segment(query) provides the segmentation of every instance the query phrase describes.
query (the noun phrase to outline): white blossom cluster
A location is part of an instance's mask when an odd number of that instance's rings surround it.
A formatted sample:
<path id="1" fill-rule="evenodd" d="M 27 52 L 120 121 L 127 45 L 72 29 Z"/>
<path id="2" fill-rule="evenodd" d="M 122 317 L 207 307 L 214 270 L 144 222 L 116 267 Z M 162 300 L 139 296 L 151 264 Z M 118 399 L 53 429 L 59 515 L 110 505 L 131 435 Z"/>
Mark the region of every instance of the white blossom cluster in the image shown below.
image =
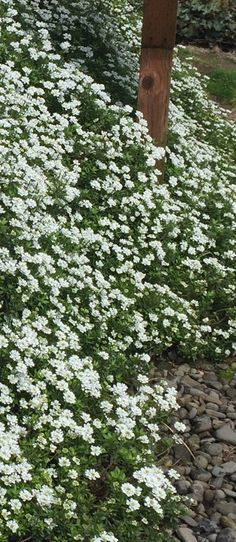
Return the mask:
<path id="1" fill-rule="evenodd" d="M 153 385 L 149 377 L 151 355 L 175 346 L 188 355 L 227 355 L 234 334 L 233 299 L 235 288 L 232 283 L 233 167 L 225 168 L 233 149 L 226 144 L 226 136 L 234 130 L 207 103 L 197 75 L 185 74 L 186 68 L 176 60 L 174 85 L 175 105 L 171 105 L 171 130 L 168 150 L 168 183 L 160 186 L 155 165 L 164 150 L 154 147 L 141 114 L 133 120 L 131 107 L 117 104 L 118 96 L 109 94 L 115 86 L 121 99 L 132 96 L 135 88 L 136 52 L 140 23 L 125 0 L 114 3 L 94 1 L 0 0 L 1 33 L 0 72 L 0 151 L 1 192 L 0 201 L 0 289 L 1 293 L 0 322 L 1 379 L 0 390 L 0 530 L 2 542 L 7 542 L 12 533 L 23 539 L 62 541 L 125 542 L 129 540 L 156 540 L 156 531 L 164 517 L 170 521 L 178 512 L 178 499 L 171 481 L 176 475 L 156 467 L 156 452 L 163 449 L 162 423 L 170 411 L 177 408 L 175 390 L 161 383 Z M 221 141 L 214 142 L 213 123 Z M 105 54 L 98 50 L 106 42 Z M 200 116 L 210 109 L 206 120 Z M 182 85 L 185 102 L 181 103 Z"/>

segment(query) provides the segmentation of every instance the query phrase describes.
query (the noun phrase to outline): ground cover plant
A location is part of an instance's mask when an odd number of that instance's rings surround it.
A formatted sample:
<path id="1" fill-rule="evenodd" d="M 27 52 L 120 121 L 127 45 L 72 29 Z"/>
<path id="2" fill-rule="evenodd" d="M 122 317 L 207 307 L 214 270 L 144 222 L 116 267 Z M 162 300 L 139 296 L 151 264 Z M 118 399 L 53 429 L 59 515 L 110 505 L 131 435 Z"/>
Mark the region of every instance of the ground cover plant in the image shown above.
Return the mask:
<path id="1" fill-rule="evenodd" d="M 235 330 L 233 273 L 235 200 L 233 191 L 234 169 L 233 161 L 235 129 L 218 109 L 208 101 L 199 74 L 176 57 L 173 84 L 165 184 L 159 185 L 155 163 L 162 153 L 149 139 L 145 122 L 134 111 L 141 22 L 127 2 L 45 2 L 26 0 L 1 0 L 0 91 L 1 123 L 1 212 L 0 225 L 1 253 L 0 272 L 1 309 L 0 460 L 1 542 L 29 540 L 47 542 L 80 540 L 84 542 L 168 541 L 168 528 L 181 511 L 173 483 L 176 473 L 158 467 L 157 457 L 169 443 L 161 439 L 169 412 L 177 407 L 175 390 L 155 381 L 151 375 L 152 359 L 172 349 L 189 358 L 206 356 L 217 360 L 233 352 Z M 183 427 L 179 424 L 168 431 L 174 438 Z"/>
<path id="2" fill-rule="evenodd" d="M 218 48 L 210 49 L 202 48 L 194 46 L 188 46 L 181 49 L 180 54 L 181 58 L 186 59 L 186 57 L 191 58 L 191 62 L 196 66 L 200 73 L 208 76 L 207 85 L 206 87 L 209 97 L 227 109 L 228 109 L 229 117 L 235 118 L 236 99 L 236 57 L 234 53 L 228 53 L 223 51 Z"/>

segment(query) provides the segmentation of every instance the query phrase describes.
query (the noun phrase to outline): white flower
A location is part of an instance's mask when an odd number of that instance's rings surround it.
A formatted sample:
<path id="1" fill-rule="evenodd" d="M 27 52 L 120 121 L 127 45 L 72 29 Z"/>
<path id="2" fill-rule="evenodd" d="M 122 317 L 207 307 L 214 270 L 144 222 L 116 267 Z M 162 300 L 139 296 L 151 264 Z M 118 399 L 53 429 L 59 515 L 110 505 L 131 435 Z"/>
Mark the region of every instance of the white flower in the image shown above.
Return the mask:
<path id="1" fill-rule="evenodd" d="M 186 430 L 186 425 L 182 422 L 176 421 L 174 424 L 174 428 L 179 432 L 185 432 Z"/>
<path id="2" fill-rule="evenodd" d="M 139 502 L 135 499 L 132 498 L 127 500 L 127 505 L 130 511 L 135 511 L 139 509 L 140 507 L 140 506 Z"/>
<path id="3" fill-rule="evenodd" d="M 87 479 L 88 478 L 90 480 L 95 480 L 99 478 L 100 478 L 100 474 L 94 469 L 86 469 L 85 473 L 84 473 Z"/>
<path id="4" fill-rule="evenodd" d="M 8 520 L 7 523 L 8 528 L 14 533 L 18 532 L 19 526 L 16 520 Z"/>

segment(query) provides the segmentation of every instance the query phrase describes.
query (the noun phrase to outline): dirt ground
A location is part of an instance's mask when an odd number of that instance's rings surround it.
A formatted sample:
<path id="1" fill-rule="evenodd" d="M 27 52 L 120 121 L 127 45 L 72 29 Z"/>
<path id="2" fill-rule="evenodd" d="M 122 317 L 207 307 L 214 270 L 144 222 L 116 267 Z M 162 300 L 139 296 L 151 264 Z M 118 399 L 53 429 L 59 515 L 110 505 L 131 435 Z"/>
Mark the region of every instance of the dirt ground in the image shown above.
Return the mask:
<path id="1" fill-rule="evenodd" d="M 200 72 L 201 73 L 210 77 L 217 70 L 231 71 L 236 73 L 236 52 L 224 52 L 218 47 L 212 48 L 212 49 L 197 47 L 198 46 L 188 45 L 185 50 L 185 56 L 191 56 L 193 60 L 193 64 L 197 67 Z M 226 101 L 216 96 L 212 95 L 211 94 L 211 98 L 218 103 L 223 107 L 232 111 L 229 113 L 229 117 L 234 120 L 236 120 L 236 107 L 234 107 Z M 236 94 L 236 87 L 235 92 Z"/>

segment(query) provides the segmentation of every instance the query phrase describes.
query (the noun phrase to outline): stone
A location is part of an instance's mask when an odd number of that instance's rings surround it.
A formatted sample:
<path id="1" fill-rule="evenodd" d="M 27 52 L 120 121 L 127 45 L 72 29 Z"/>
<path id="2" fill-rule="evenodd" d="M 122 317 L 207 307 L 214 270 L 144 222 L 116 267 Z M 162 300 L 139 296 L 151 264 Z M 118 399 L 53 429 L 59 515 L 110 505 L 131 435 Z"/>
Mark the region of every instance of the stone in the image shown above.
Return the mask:
<path id="1" fill-rule="evenodd" d="M 205 514 L 205 506 L 201 503 L 200 503 L 197 508 L 197 510 L 200 516 L 204 516 Z"/>
<path id="2" fill-rule="evenodd" d="M 188 375 L 186 375 L 182 378 L 181 383 L 182 383 L 188 388 L 193 388 L 203 390 L 203 388 L 202 384 L 198 383 L 195 379 L 192 378 Z"/>
<path id="3" fill-rule="evenodd" d="M 206 408 L 204 403 L 199 406 L 198 407 L 197 412 L 198 416 L 202 416 L 204 413 Z"/>
<path id="4" fill-rule="evenodd" d="M 227 394 L 230 398 L 231 396 L 231 399 L 235 400 L 236 398 L 236 388 L 234 387 L 229 387 L 227 391 Z"/>
<path id="5" fill-rule="evenodd" d="M 221 465 L 222 468 L 225 473 L 225 474 L 230 475 L 234 474 L 236 471 L 236 462 L 232 461 L 230 461 Z"/>
<path id="6" fill-rule="evenodd" d="M 188 416 L 188 412 L 186 408 L 182 407 L 178 410 L 178 416 L 181 420 L 187 417 Z"/>
<path id="7" fill-rule="evenodd" d="M 220 440 L 221 441 L 226 442 L 231 444 L 236 445 L 236 431 L 233 430 L 230 425 L 225 424 L 223 426 L 216 430 L 216 438 Z"/>
<path id="8" fill-rule="evenodd" d="M 196 417 L 197 413 L 197 409 L 196 407 L 192 407 L 191 410 L 190 410 L 188 415 L 189 419 L 194 419 Z"/>
<path id="9" fill-rule="evenodd" d="M 187 447 L 182 444 L 175 444 L 174 449 L 174 455 L 176 460 L 180 460 L 189 461 L 191 460 L 191 454 Z"/>
<path id="10" fill-rule="evenodd" d="M 219 397 L 219 394 L 215 391 L 209 391 L 211 392 L 207 394 L 207 398 L 208 402 L 210 402 L 220 405 L 221 401 Z"/>
<path id="11" fill-rule="evenodd" d="M 224 528 L 226 529 L 222 529 L 220 533 L 219 533 L 217 537 L 216 542 L 236 542 L 236 531 L 230 528 Z"/>
<path id="12" fill-rule="evenodd" d="M 198 480 L 202 482 L 208 482 L 211 478 L 211 473 L 208 471 L 202 468 L 196 468 L 198 469 L 193 468 L 191 471 L 191 476 L 194 480 Z"/>
<path id="13" fill-rule="evenodd" d="M 209 387 L 216 389 L 214 390 L 221 391 L 223 387 L 223 386 L 220 382 L 212 380 L 213 381 L 205 380 L 204 378 L 204 382 L 209 385 L 211 386 Z"/>
<path id="14" fill-rule="evenodd" d="M 215 430 L 223 426 L 224 425 L 224 421 L 219 419 L 213 419 L 212 422 L 213 429 L 215 429 Z"/>
<path id="15" fill-rule="evenodd" d="M 190 371 L 190 367 L 187 363 L 183 363 L 185 364 L 182 364 L 178 367 L 177 367 L 175 371 L 176 375 L 181 376 L 182 376 L 189 372 Z"/>
<path id="16" fill-rule="evenodd" d="M 226 516 L 231 513 L 234 514 L 236 513 L 236 502 L 217 502 L 216 504 L 216 508 L 222 515 Z"/>
<path id="17" fill-rule="evenodd" d="M 189 391 L 190 391 L 191 396 L 196 397 L 200 397 L 205 400 L 207 400 L 207 396 L 205 392 L 201 389 L 199 389 L 195 387 L 191 387 Z"/>
<path id="18" fill-rule="evenodd" d="M 216 542 L 217 534 L 215 533 L 216 534 L 211 534 L 208 539 L 209 542 Z"/>
<path id="19" fill-rule="evenodd" d="M 184 396 L 179 398 L 179 401 L 178 401 L 180 405 L 185 406 L 187 407 L 191 401 L 192 399 L 191 395 L 184 395 Z"/>
<path id="20" fill-rule="evenodd" d="M 211 460 L 211 464 L 214 466 L 218 466 L 222 464 L 222 454 L 219 456 L 212 456 Z"/>
<path id="21" fill-rule="evenodd" d="M 204 495 L 204 501 L 209 504 L 211 504 L 215 499 L 215 494 L 216 492 L 214 490 L 210 489 L 206 489 Z"/>
<path id="22" fill-rule="evenodd" d="M 197 542 L 197 540 L 192 531 L 192 530 L 186 527 L 179 527 L 177 531 L 177 534 L 179 538 L 182 542 Z"/>
<path id="23" fill-rule="evenodd" d="M 220 523 L 221 515 L 219 512 L 215 512 L 211 515 L 211 519 L 218 525 Z"/>
<path id="24" fill-rule="evenodd" d="M 188 441 L 188 445 L 192 451 L 196 450 L 200 448 L 200 437 L 198 435 L 194 434 L 193 434 L 189 437 Z"/>
<path id="25" fill-rule="evenodd" d="M 214 403 L 208 402 L 206 404 L 206 408 L 208 409 L 215 410 L 219 410 L 219 405 Z"/>
<path id="26" fill-rule="evenodd" d="M 200 532 L 202 534 L 208 535 L 212 533 L 215 533 L 217 529 L 217 524 L 213 521 L 212 521 L 209 519 L 205 518 L 201 520 L 198 525 L 198 532 Z"/>
<path id="27" fill-rule="evenodd" d="M 226 488 L 224 488 L 224 491 L 227 496 L 231 497 L 236 499 L 236 491 L 231 490 Z"/>
<path id="28" fill-rule="evenodd" d="M 220 489 L 222 486 L 224 481 L 224 477 L 223 476 L 220 476 L 216 477 L 212 483 L 213 485 L 216 489 Z"/>
<path id="29" fill-rule="evenodd" d="M 195 418 L 194 423 L 195 421 L 195 429 L 196 433 L 199 433 L 211 430 L 212 426 L 211 420 L 209 416 L 201 416 L 203 417 L 199 417 Z"/>
<path id="30" fill-rule="evenodd" d="M 225 499 L 225 492 L 221 489 L 217 489 L 215 495 L 216 495 L 216 499 L 219 500 Z"/>
<path id="31" fill-rule="evenodd" d="M 190 516 L 187 515 L 182 518 L 185 523 L 190 527 L 195 528 L 199 525 L 198 524 L 196 520 Z"/>
<path id="32" fill-rule="evenodd" d="M 236 531 L 236 522 L 228 516 L 221 516 L 221 522 L 222 526 L 231 528 L 232 529 Z"/>
<path id="33" fill-rule="evenodd" d="M 204 448 L 209 455 L 212 456 L 217 456 L 221 455 L 223 450 L 223 445 L 220 443 L 216 443 L 217 442 L 213 443 L 209 443 L 211 444 L 206 443 L 204 447 Z"/>
<path id="34" fill-rule="evenodd" d="M 224 413 L 217 410 L 213 410 L 208 408 L 206 408 L 206 414 L 211 417 L 214 418 L 220 419 L 224 419 L 226 418 L 226 414 L 224 414 Z"/>
<path id="35" fill-rule="evenodd" d="M 204 469 L 206 469 L 208 465 L 208 460 L 205 456 L 201 455 L 197 455 L 199 456 L 196 456 L 194 462 L 197 467 Z"/>
<path id="36" fill-rule="evenodd" d="M 222 466 L 214 466 L 213 470 L 212 471 L 212 475 L 216 477 L 223 476 L 225 476 L 225 472 Z"/>
<path id="37" fill-rule="evenodd" d="M 202 483 L 199 481 L 194 481 L 192 485 L 192 493 L 193 497 L 197 502 L 201 502 L 203 501 L 204 491 L 205 489 L 203 483 Z"/>
<path id="38" fill-rule="evenodd" d="M 180 495 L 187 495 L 188 491 L 189 493 L 189 488 L 191 487 L 191 483 L 189 481 L 182 479 L 180 479 L 175 482 L 175 486 L 177 490 Z"/>

